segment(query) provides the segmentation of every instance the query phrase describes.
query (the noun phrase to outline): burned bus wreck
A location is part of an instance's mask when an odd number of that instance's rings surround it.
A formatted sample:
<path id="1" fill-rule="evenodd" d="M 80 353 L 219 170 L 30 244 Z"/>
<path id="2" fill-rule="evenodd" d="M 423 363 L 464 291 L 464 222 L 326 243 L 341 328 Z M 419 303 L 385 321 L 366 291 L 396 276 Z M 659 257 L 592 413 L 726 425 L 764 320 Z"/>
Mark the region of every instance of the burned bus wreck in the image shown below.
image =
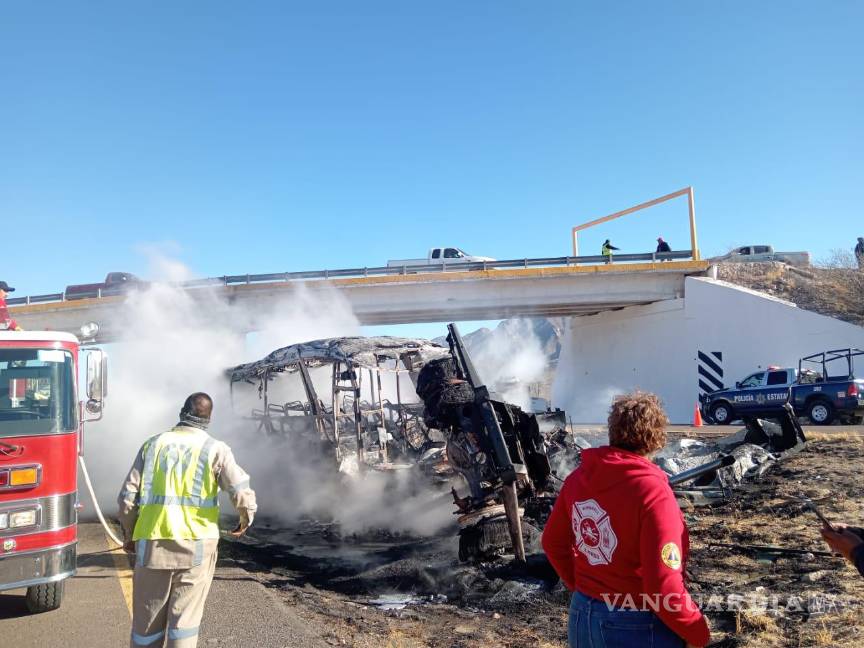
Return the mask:
<path id="1" fill-rule="evenodd" d="M 347 337 L 312 341 L 280 348 L 258 361 L 238 366 L 229 371 L 232 399 L 236 404 L 241 385 L 257 391 L 256 405 L 249 415 L 261 433 L 289 437 L 292 443 L 301 442 L 320 446 L 323 453 L 330 456 L 340 471 L 351 473 L 371 467 L 380 468 L 393 467 L 396 460 L 414 459 L 434 442 L 422 416 L 423 405 L 417 399 L 414 387 L 419 370 L 429 361 L 449 355 L 446 349 L 426 340 L 386 337 Z"/>
<path id="2" fill-rule="evenodd" d="M 351 337 L 327 339 L 292 345 L 277 350 L 258 361 L 228 370 L 234 407 L 245 398 L 244 412 L 261 434 L 279 436 L 311 453 L 309 458 L 336 477 L 361 478 L 365 471 L 417 470 L 418 479 L 427 479 L 430 489 L 446 482 L 451 488 L 459 523 L 459 552 L 461 560 L 483 560 L 511 549 L 519 561 L 525 557 L 521 516 L 548 513 L 555 495 L 547 450 L 563 451 L 563 411 L 548 415 L 542 429 L 538 417 L 490 395 L 482 383 L 454 325 L 450 325 L 449 349 L 425 340 L 388 337 Z"/>

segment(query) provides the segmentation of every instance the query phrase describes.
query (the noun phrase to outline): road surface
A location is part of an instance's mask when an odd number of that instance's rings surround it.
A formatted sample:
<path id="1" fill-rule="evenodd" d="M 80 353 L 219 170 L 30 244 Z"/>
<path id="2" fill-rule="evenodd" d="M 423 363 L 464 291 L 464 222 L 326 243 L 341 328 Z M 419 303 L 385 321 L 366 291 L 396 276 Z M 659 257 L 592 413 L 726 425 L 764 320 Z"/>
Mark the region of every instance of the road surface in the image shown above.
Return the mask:
<path id="1" fill-rule="evenodd" d="M 131 569 L 128 557 L 120 550 L 113 550 L 101 527 L 95 523 L 82 523 L 79 528 L 79 568 L 76 576 L 67 581 L 63 605 L 58 611 L 30 616 L 25 609 L 23 590 L 0 592 L 0 645 L 21 648 L 116 648 L 128 645 L 131 626 Z M 199 647 L 216 647 L 254 646 L 258 648 L 323 647 L 328 645 L 253 575 L 229 560 L 220 558 L 202 624 Z"/>

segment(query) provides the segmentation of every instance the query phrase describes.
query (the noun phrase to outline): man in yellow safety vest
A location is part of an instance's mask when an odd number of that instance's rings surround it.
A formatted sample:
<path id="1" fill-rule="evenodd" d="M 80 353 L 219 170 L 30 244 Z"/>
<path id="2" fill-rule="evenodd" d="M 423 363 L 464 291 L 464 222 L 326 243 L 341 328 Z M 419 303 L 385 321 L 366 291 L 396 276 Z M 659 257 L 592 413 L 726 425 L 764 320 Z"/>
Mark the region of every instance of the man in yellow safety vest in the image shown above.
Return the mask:
<path id="1" fill-rule="evenodd" d="M 176 426 L 147 440 L 138 453 L 119 496 L 119 516 L 126 540 L 125 549 L 135 554 L 131 648 L 152 647 L 193 648 L 197 645 L 200 621 L 215 569 L 219 536 L 217 495 L 220 488 L 228 492 L 241 520 L 231 535 L 240 536 L 246 532 L 257 510 L 255 494 L 250 487 L 249 475 L 236 463 L 231 448 L 207 434 L 213 405 L 211 397 L 199 391 L 186 399 Z"/>
<path id="2" fill-rule="evenodd" d="M 605 259 L 605 263 L 610 264 L 612 261 L 612 252 L 620 249 L 612 245 L 609 239 L 606 239 L 601 248 L 601 254 Z"/>

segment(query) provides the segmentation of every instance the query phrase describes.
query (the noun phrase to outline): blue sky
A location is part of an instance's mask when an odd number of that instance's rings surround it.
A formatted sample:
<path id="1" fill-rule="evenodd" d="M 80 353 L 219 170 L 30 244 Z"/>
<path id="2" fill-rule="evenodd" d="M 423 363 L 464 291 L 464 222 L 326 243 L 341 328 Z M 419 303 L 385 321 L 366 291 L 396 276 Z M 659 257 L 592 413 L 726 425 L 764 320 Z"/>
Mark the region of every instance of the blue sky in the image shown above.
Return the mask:
<path id="1" fill-rule="evenodd" d="M 570 251 L 569 227 L 688 185 L 694 185 L 702 254 L 717 254 L 736 244 L 767 242 L 785 250 L 809 249 L 818 260 L 834 248 L 850 248 L 864 231 L 862 2 L 401 2 L 3 3 L 0 9 L 0 213 L 7 239 L 0 274 L 23 294 L 60 291 L 66 284 L 97 280 L 109 270 L 148 271 L 143 246 L 165 246 L 200 276 L 377 265 L 393 257 L 422 256 L 430 245 L 452 245 L 495 258 L 562 255 Z M 686 201 L 588 232 L 580 241 L 583 252 L 596 250 L 607 235 L 624 251 L 648 251 L 661 233 L 677 248 L 687 247 Z"/>

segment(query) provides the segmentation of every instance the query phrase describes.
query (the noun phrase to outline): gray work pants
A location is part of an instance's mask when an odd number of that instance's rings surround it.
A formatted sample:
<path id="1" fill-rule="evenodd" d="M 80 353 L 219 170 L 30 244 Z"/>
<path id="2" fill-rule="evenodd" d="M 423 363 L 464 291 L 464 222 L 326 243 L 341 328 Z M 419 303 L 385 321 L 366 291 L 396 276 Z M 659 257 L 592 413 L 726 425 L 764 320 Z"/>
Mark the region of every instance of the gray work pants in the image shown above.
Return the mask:
<path id="1" fill-rule="evenodd" d="M 205 555 L 201 565 L 186 569 L 153 569 L 140 566 L 135 567 L 133 581 L 133 614 L 131 648 L 196 648 L 200 624 L 206 599 L 214 576 L 217 554 L 213 551 L 209 556 Z"/>

